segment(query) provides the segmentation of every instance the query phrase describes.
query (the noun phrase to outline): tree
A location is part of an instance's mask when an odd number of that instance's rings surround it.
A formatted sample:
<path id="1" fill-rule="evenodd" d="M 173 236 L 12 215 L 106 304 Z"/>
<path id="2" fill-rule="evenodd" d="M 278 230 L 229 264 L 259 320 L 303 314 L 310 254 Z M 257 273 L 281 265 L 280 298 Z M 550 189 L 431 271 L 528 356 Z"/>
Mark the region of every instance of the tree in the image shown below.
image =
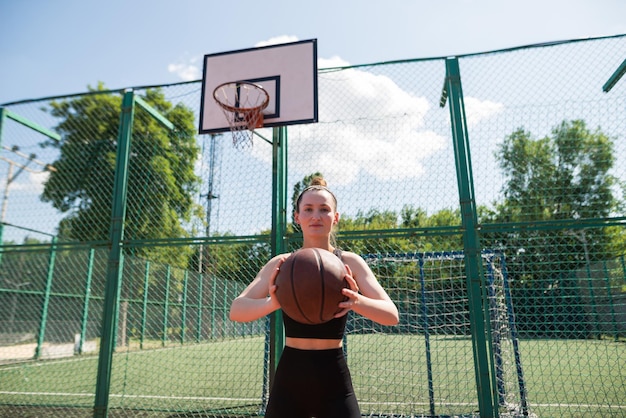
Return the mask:
<path id="1" fill-rule="evenodd" d="M 59 143 L 48 140 L 43 146 L 59 148 L 59 158 L 53 163 L 57 170 L 51 173 L 41 198 L 67 215 L 59 224 L 59 235 L 64 239 L 83 241 L 107 240 L 109 236 L 117 142 L 121 109 L 121 96 L 105 92 L 104 86 L 101 82 L 95 89 L 90 87 L 90 94 L 51 103 L 50 114 L 59 120 L 56 130 L 63 137 Z M 160 89 L 150 89 L 145 92 L 144 100 L 175 125 L 177 130 L 171 132 L 161 126 L 155 119 L 139 108 L 135 111 L 128 182 L 128 193 L 125 226 L 125 238 L 137 240 L 142 239 L 171 238 L 187 236 L 182 224 L 190 221 L 196 208 L 193 197 L 200 181 L 192 170 L 199 151 L 194 136 L 194 112 L 181 104 L 173 105 L 167 101 Z M 143 248 L 134 253 L 145 256 L 149 253 L 160 261 L 181 265 L 186 257 L 181 257 L 182 250 Z"/>
<path id="2" fill-rule="evenodd" d="M 618 208 L 618 201 L 613 194 L 616 179 L 610 173 L 614 163 L 613 141 L 599 130 L 592 132 L 587 128 L 584 121 L 576 120 L 571 122 L 565 121 L 552 130 L 552 135 L 536 140 L 532 139 L 531 134 L 521 129 L 516 130 L 500 144 L 496 157 L 507 180 L 502 188 L 505 199 L 491 215 L 491 221 L 502 222 L 529 222 L 605 218 Z M 586 232 L 586 241 L 594 243 L 594 248 L 588 248 L 588 253 L 600 258 L 605 257 L 604 251 L 609 241 L 602 236 L 602 229 Z M 580 239 L 571 230 L 561 234 L 562 244 L 571 245 L 578 240 L 577 246 L 581 247 Z M 584 261 L 583 257 L 578 257 L 578 261 Z"/>
<path id="3" fill-rule="evenodd" d="M 436 229 L 444 227 L 457 226 L 461 225 L 461 218 L 460 209 L 443 209 L 429 216 L 425 210 L 421 208 L 415 208 L 409 205 L 405 205 L 402 209 L 401 214 L 401 226 L 404 228 L 411 228 Z M 420 237 L 420 244 L 421 251 L 457 251 L 463 249 L 463 243 L 462 236 L 453 234 L 446 234 L 442 232 L 440 235 L 435 234 Z"/>
<path id="4" fill-rule="evenodd" d="M 510 273 L 522 313 L 531 322 L 546 322 L 545 332 L 557 331 L 557 327 L 572 327 L 585 321 L 580 319 L 585 315 L 576 271 L 584 270 L 591 262 L 611 258 L 611 238 L 607 229 L 599 227 L 574 230 L 568 227 L 560 228 L 557 222 L 565 220 L 598 219 L 607 217 L 618 208 L 618 201 L 613 194 L 617 180 L 610 174 L 614 163 L 613 141 L 599 130 L 590 131 L 583 120 L 564 121 L 553 129 L 550 136 L 533 140 L 531 133 L 520 128 L 504 139 L 495 156 L 506 179 L 503 189 L 504 200 L 492 213 L 483 209 L 481 222 L 520 222 L 527 223 L 541 221 L 554 224 L 551 228 L 533 227 L 504 235 L 487 237 L 485 244 L 506 249 L 510 264 L 524 267 Z M 570 328 L 568 332 L 574 331 L 584 336 L 587 330 Z"/>
<path id="5" fill-rule="evenodd" d="M 609 173 L 614 163 L 612 140 L 600 131 L 590 132 L 583 120 L 563 121 L 552 131 L 552 135 L 536 140 L 532 139 L 531 134 L 521 129 L 516 130 L 500 144 L 496 157 L 503 172 L 508 179 L 503 188 L 506 205 L 502 207 L 507 213 L 501 213 L 512 221 L 527 221 L 569 219 L 598 218 L 608 216 L 617 204 L 612 191 L 616 179 Z"/>
<path id="6" fill-rule="evenodd" d="M 397 228 L 398 218 L 396 213 L 392 211 L 381 211 L 374 209 L 370 209 L 367 213 L 359 211 L 354 218 L 344 216 L 340 217 L 339 226 L 339 231 L 349 237 L 349 231 L 363 231 L 372 230 L 376 231 L 385 230 L 393 230 Z M 379 238 L 375 240 L 368 240 L 343 238 L 341 244 L 352 251 L 361 254 L 369 254 L 381 252 L 386 247 L 398 251 L 401 247 L 403 250 L 407 248 L 405 238 Z"/>

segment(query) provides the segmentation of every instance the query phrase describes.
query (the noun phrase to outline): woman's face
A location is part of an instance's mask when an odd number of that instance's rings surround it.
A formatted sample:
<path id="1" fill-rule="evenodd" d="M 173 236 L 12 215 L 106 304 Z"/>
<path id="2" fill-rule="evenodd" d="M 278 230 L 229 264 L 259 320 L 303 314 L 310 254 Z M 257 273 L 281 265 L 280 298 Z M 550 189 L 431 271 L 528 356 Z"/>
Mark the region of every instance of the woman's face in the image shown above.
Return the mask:
<path id="1" fill-rule="evenodd" d="M 295 214 L 295 219 L 302 229 L 304 235 L 330 235 L 333 225 L 338 222 L 339 216 L 334 205 L 334 200 L 330 193 L 324 190 L 309 190 L 303 194 L 298 210 Z"/>

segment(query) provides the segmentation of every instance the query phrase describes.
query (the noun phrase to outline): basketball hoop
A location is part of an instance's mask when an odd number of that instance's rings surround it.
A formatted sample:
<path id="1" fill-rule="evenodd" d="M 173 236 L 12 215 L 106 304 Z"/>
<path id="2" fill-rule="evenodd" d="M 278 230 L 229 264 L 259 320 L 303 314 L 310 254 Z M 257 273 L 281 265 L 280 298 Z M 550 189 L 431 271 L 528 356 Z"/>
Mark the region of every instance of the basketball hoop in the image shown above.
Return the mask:
<path id="1" fill-rule="evenodd" d="M 267 91 L 259 85 L 243 81 L 237 81 L 220 84 L 213 90 L 213 96 L 216 102 L 222 109 L 230 127 L 235 148 L 242 149 L 252 147 L 254 129 L 263 127 L 263 110 L 269 105 L 269 95 Z"/>

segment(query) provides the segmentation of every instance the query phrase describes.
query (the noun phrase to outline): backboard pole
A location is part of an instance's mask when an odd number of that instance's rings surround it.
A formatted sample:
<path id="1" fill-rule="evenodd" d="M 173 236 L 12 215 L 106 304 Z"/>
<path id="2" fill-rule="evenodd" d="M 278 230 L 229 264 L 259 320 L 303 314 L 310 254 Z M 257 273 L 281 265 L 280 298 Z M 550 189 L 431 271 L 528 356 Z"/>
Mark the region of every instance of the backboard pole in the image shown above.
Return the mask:
<path id="1" fill-rule="evenodd" d="M 273 150 L 272 183 L 272 227 L 271 236 L 272 256 L 287 252 L 286 243 L 287 219 L 287 128 L 283 126 L 273 128 L 273 140 L 272 144 Z M 279 310 L 272 314 L 270 320 L 270 353 L 269 386 L 271 387 L 273 383 L 276 368 L 284 347 L 284 340 L 285 340 L 283 327 L 282 312 Z"/>

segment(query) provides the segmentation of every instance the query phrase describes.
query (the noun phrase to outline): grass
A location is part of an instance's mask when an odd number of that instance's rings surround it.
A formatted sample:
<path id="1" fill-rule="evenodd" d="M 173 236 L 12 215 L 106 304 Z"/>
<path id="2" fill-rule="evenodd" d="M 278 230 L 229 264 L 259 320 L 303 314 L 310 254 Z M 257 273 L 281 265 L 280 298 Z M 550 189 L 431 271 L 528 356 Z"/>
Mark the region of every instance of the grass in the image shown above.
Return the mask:
<path id="1" fill-rule="evenodd" d="M 257 337 L 201 344 L 175 345 L 159 349 L 122 351 L 115 354 L 111 378 L 110 407 L 117 411 L 163 411 L 168 416 L 181 416 L 188 411 L 237 411 L 242 414 L 256 414 L 262 402 L 264 363 L 264 338 Z M 347 348 L 348 360 L 362 412 L 372 414 L 405 414 L 428 415 L 432 404 L 437 415 L 457 415 L 475 412 L 478 407 L 471 342 L 468 338 L 430 337 L 432 382 L 429 386 L 425 341 L 422 336 L 371 334 L 349 336 Z M 527 398 L 532 412 L 540 417 L 549 416 L 621 416 L 626 414 L 626 344 L 622 342 L 590 340 L 525 340 L 520 343 Z M 68 407 L 89 408 L 94 405 L 98 361 L 96 356 L 82 356 L 66 359 L 24 363 L 0 366 L 0 405 Z"/>

